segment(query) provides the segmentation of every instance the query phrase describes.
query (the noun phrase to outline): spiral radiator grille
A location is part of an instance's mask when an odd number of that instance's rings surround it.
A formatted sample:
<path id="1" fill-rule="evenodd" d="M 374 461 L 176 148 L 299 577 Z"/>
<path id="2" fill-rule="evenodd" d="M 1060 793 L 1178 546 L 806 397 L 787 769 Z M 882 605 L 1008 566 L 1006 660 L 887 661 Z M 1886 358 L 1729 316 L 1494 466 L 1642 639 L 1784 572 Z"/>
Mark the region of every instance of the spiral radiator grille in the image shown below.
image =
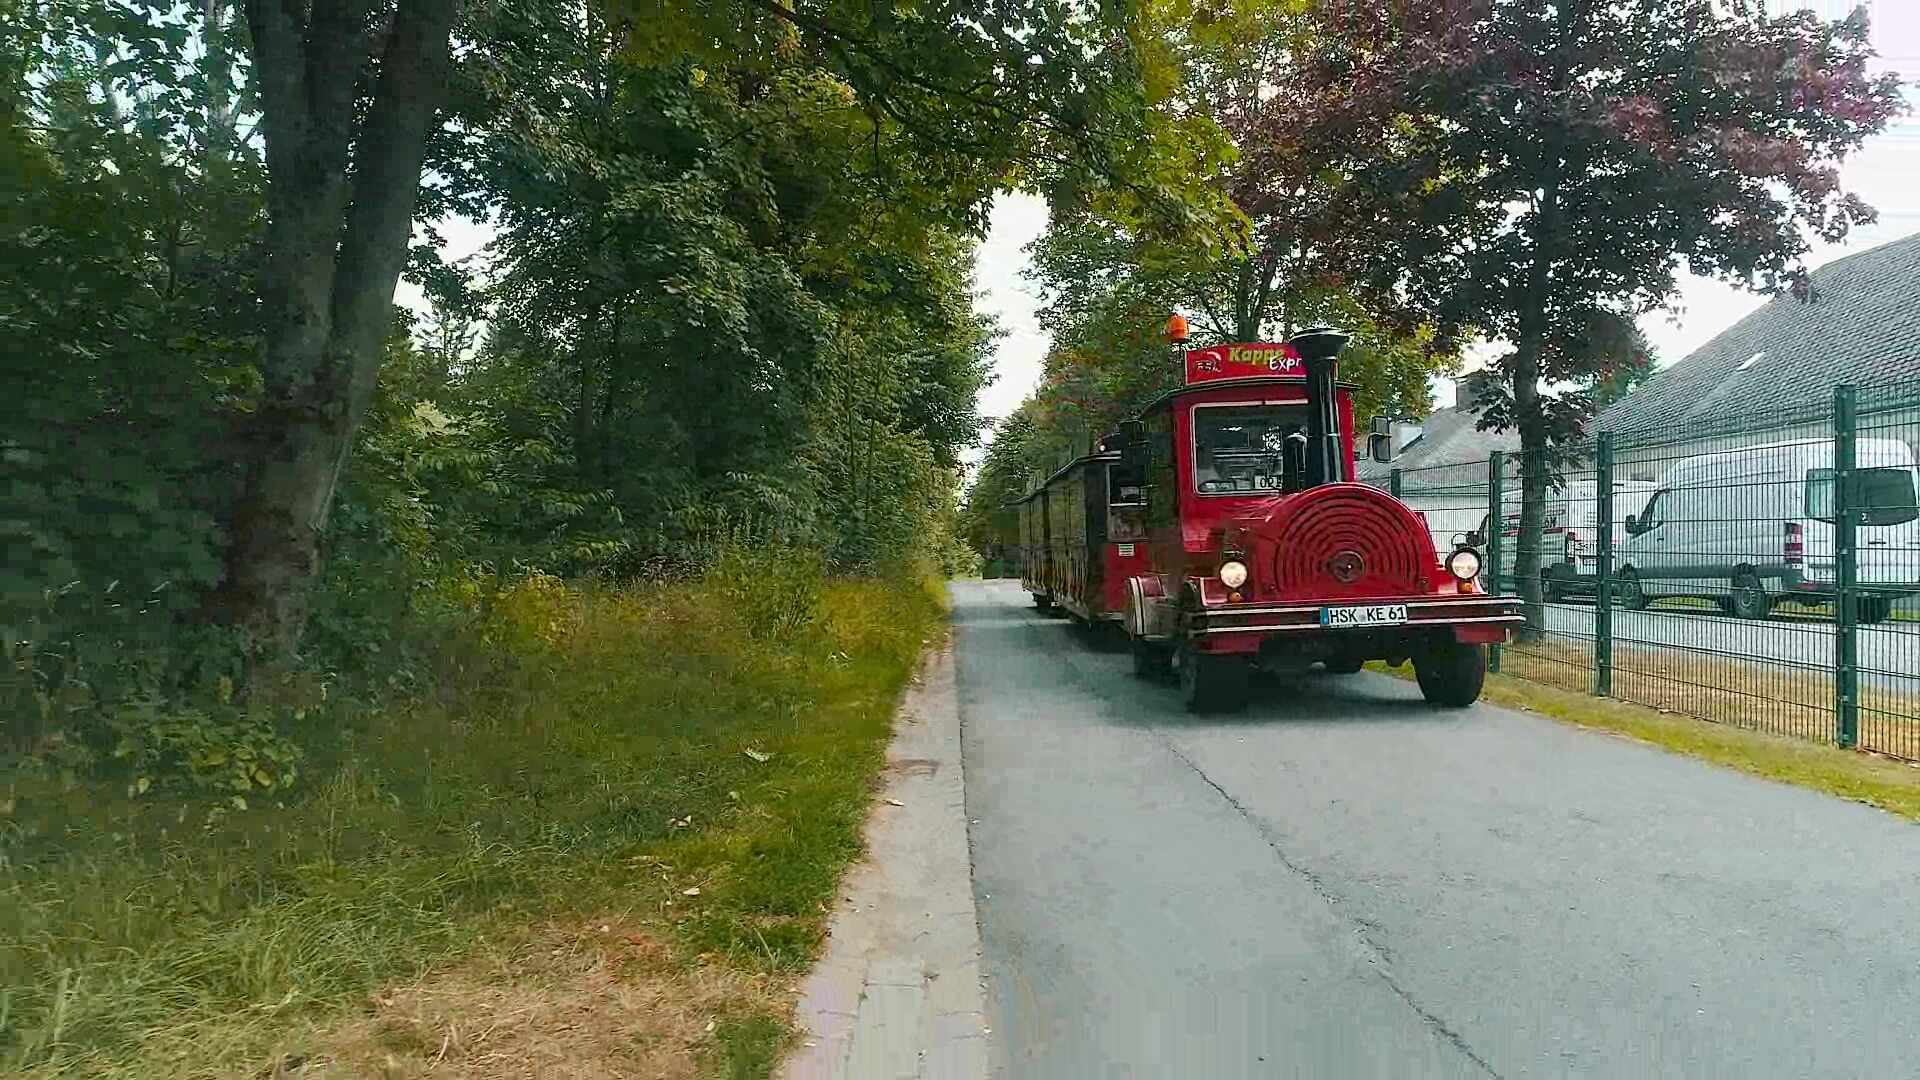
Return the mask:
<path id="1" fill-rule="evenodd" d="M 1311 489 L 1283 501 L 1260 528 L 1275 545 L 1271 579 L 1283 598 L 1401 596 L 1426 592 L 1435 557 L 1430 537 L 1416 515 L 1387 494 L 1359 484 L 1338 484 Z"/>

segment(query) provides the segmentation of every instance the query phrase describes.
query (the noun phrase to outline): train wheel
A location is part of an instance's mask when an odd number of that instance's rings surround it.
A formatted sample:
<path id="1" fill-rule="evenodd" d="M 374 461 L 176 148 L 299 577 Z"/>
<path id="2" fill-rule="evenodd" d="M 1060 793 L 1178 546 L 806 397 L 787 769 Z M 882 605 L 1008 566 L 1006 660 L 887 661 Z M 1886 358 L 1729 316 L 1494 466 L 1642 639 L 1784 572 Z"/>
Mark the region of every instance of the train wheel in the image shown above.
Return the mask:
<path id="1" fill-rule="evenodd" d="M 1135 637 L 1130 640 L 1134 674 L 1143 678 L 1156 679 L 1166 676 L 1170 671 L 1170 656 L 1165 648 L 1140 637 Z"/>
<path id="2" fill-rule="evenodd" d="M 1448 641 L 1436 645 L 1426 653 L 1415 658 L 1416 679 L 1424 697 L 1429 703 L 1445 707 L 1458 708 L 1472 705 L 1480 696 L 1487 675 L 1488 655 L 1485 645 Z"/>
<path id="3" fill-rule="evenodd" d="M 1179 670 L 1182 695 L 1187 711 L 1194 713 L 1234 712 L 1246 702 L 1250 665 L 1246 659 L 1234 655 L 1218 656 L 1187 650 L 1182 655 Z"/>

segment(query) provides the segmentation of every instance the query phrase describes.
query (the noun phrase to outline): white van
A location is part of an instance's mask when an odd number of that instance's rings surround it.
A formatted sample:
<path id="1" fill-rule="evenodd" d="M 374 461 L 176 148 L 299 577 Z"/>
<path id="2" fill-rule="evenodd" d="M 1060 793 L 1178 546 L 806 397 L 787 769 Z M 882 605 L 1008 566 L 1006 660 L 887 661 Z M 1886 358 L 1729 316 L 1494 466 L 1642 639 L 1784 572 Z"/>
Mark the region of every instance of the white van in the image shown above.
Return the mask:
<path id="1" fill-rule="evenodd" d="M 1555 603 L 1570 595 L 1595 594 L 1599 551 L 1599 512 L 1597 479 L 1571 479 L 1547 493 L 1540 560 L 1544 597 Z M 1613 545 L 1616 553 L 1628 539 L 1626 519 L 1641 512 L 1657 487 L 1652 481 L 1616 480 L 1613 484 Z M 1504 524 L 1501 543 L 1502 588 L 1513 589 L 1513 572 L 1517 563 L 1521 493 L 1511 487 L 1502 493 Z M 1485 542 L 1486 526 L 1484 518 L 1475 538 Z"/>
<path id="2" fill-rule="evenodd" d="M 1816 602 L 1832 598 L 1835 582 L 1833 445 L 1829 439 L 1808 439 L 1681 459 L 1666 473 L 1645 509 L 1629 525 L 1630 539 L 1616 546 L 1616 594 L 1624 606 L 1639 609 L 1660 597 L 1696 597 L 1714 600 L 1724 612 L 1744 618 L 1762 619 L 1782 600 L 1805 599 Z M 1896 597 L 1920 592 L 1920 507 L 1914 454 L 1903 440 L 1857 439 L 1855 486 L 1848 504 L 1862 514 L 1856 529 L 1858 583 L 1870 588 L 1857 607 L 1863 622 L 1885 620 Z"/>

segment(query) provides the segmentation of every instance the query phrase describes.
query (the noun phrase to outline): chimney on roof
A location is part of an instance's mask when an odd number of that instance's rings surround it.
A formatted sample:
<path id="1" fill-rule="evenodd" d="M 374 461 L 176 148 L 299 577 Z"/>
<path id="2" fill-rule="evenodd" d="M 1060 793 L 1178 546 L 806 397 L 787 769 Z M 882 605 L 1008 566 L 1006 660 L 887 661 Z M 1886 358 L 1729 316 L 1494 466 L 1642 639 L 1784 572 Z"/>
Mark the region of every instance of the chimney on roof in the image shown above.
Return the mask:
<path id="1" fill-rule="evenodd" d="M 1482 368 L 1463 374 L 1456 382 L 1456 394 L 1455 407 L 1464 411 L 1479 412 L 1481 397 L 1489 387 L 1498 388 L 1499 372 L 1486 368 Z"/>

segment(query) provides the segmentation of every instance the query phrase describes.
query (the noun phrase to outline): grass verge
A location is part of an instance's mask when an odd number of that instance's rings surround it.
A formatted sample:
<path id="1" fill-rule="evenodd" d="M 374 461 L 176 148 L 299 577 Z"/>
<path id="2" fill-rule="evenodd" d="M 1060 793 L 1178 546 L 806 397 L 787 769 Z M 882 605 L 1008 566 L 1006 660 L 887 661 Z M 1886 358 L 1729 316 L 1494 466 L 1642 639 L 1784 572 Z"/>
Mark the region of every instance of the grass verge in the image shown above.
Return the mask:
<path id="1" fill-rule="evenodd" d="M 377 1075 L 754 1077 L 768 1074 L 789 1031 L 789 986 L 819 949 L 838 876 L 854 855 L 898 694 L 941 616 L 937 592 L 868 583 L 825 583 L 764 614 L 698 585 L 581 592 L 537 578 L 496 599 L 433 693 L 363 714 L 335 710 L 326 746 L 311 751 L 303 796 L 240 813 L 16 778 L 0 805 L 0 1071 L 31 1076 Z"/>
<path id="2" fill-rule="evenodd" d="M 1787 664 L 1740 660 L 1693 651 L 1651 649 L 1616 643 L 1614 648 L 1612 696 L 1619 700 L 1726 725 L 1815 742 L 1831 741 L 1835 735 L 1834 682 L 1828 671 Z M 1591 641 L 1550 636 L 1542 640 L 1509 646 L 1502 651 L 1502 675 L 1584 694 L 1593 686 Z M 1859 693 L 1861 748 L 1906 759 L 1920 758 L 1920 700 L 1866 680 Z"/>
<path id="3" fill-rule="evenodd" d="M 1505 673 L 1488 677 L 1482 701 L 1533 713 L 1575 726 L 1619 735 L 1759 776 L 1862 802 L 1911 819 L 1920 820 L 1920 763 L 1913 763 L 1660 711 L 1654 708 L 1527 681 Z M 1396 677 L 1412 679 L 1411 667 L 1393 669 L 1374 663 L 1371 668 Z"/>

